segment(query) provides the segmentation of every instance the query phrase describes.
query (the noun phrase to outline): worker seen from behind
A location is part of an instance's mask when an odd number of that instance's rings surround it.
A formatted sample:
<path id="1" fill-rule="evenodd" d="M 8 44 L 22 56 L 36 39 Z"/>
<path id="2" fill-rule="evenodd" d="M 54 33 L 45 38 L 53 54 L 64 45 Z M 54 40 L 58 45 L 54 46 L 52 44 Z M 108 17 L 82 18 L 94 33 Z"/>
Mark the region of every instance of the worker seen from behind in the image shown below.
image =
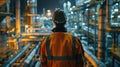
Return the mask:
<path id="1" fill-rule="evenodd" d="M 40 55 L 41 67 L 83 67 L 84 63 L 83 61 L 83 57 L 84 53 L 82 45 L 79 39 L 71 34 L 67 33 L 67 29 L 65 28 L 66 20 L 67 20 L 66 17 L 65 13 L 61 9 L 57 9 L 54 13 L 52 18 L 54 23 L 56 27 L 52 30 L 54 32 L 51 35 L 43 39 L 43 40 L 40 47 Z"/>

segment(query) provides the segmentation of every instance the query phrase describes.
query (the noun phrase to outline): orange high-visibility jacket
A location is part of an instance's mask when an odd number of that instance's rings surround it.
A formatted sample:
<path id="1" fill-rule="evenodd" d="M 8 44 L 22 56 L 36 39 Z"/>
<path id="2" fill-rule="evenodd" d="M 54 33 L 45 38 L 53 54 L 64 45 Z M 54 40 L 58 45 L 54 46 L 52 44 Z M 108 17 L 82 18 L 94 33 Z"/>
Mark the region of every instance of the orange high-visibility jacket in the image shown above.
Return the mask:
<path id="1" fill-rule="evenodd" d="M 83 61 L 83 57 L 84 53 L 83 48 L 81 44 L 81 43 L 77 37 L 72 36 L 72 35 L 65 32 L 55 32 L 48 37 L 43 39 L 42 43 L 40 47 L 40 56 L 41 66 L 44 67 L 83 67 L 84 63 Z"/>

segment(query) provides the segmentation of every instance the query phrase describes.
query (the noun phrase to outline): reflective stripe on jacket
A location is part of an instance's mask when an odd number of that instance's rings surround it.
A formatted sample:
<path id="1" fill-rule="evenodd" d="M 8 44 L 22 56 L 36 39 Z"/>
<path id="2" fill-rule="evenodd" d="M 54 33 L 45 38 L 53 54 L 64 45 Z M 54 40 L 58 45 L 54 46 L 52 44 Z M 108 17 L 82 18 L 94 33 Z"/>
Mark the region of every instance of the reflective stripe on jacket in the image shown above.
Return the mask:
<path id="1" fill-rule="evenodd" d="M 70 34 L 69 34 L 65 32 L 55 32 L 48 37 L 44 39 L 43 39 L 40 49 L 40 58 L 42 66 L 43 67 L 83 67 L 83 53 L 84 55 L 83 49 L 81 43 L 78 38 L 75 37 Z"/>

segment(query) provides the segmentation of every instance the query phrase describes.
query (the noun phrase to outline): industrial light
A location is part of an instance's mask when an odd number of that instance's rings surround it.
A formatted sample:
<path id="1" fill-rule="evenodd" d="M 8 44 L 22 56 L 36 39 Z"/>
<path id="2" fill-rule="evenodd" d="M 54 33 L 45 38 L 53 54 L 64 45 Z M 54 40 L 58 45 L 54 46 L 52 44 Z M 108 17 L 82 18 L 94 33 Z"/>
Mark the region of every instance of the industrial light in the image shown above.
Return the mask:
<path id="1" fill-rule="evenodd" d="M 72 10 L 71 13 L 72 14 L 73 14 Z"/>
<path id="2" fill-rule="evenodd" d="M 114 9 L 115 12 L 118 12 L 118 9 Z"/>
<path id="3" fill-rule="evenodd" d="M 70 8 L 70 11 L 72 11 L 72 8 Z"/>
<path id="4" fill-rule="evenodd" d="M 77 29 L 77 25 L 75 25 L 75 29 Z"/>
<path id="5" fill-rule="evenodd" d="M 51 16 L 51 10 L 47 10 L 47 16 Z"/>
<path id="6" fill-rule="evenodd" d="M 71 6 L 71 4 L 69 0 L 67 3 L 68 6 Z"/>
<path id="7" fill-rule="evenodd" d="M 88 10 L 87 8 L 86 11 Z"/>
<path id="8" fill-rule="evenodd" d="M 113 16 L 112 14 L 111 18 L 115 17 Z"/>
<path id="9" fill-rule="evenodd" d="M 47 10 L 47 12 L 52 12 L 49 10 Z"/>
<path id="10" fill-rule="evenodd" d="M 118 18 L 120 18 L 120 15 L 118 15 Z"/>
<path id="11" fill-rule="evenodd" d="M 65 3 L 63 5 L 65 8 L 67 4 Z"/>
<path id="12" fill-rule="evenodd" d="M 75 8 L 75 6 L 71 7 L 74 8 Z"/>
<path id="13" fill-rule="evenodd" d="M 94 18 L 96 16 L 93 15 L 92 17 Z"/>
<path id="14" fill-rule="evenodd" d="M 119 5 L 117 2 L 116 5 Z"/>
<path id="15" fill-rule="evenodd" d="M 25 28 L 28 28 L 28 25 L 25 25 Z"/>
<path id="16" fill-rule="evenodd" d="M 85 25 L 85 23 L 82 23 L 82 25 Z"/>

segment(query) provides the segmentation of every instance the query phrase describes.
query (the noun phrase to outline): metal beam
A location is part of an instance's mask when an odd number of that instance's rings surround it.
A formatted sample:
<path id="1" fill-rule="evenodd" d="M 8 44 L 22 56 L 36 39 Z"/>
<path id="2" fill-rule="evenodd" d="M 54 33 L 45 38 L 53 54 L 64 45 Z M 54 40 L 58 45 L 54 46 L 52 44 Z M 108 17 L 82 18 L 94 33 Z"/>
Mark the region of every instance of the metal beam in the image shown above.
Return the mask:
<path id="1" fill-rule="evenodd" d="M 1 6 L 10 0 L 0 0 L 0 6 Z"/>
<path id="2" fill-rule="evenodd" d="M 23 33 L 20 35 L 25 36 L 46 36 L 52 34 L 50 33 Z"/>
<path id="3" fill-rule="evenodd" d="M 92 64 L 93 67 L 106 67 L 106 65 L 104 63 L 97 59 L 95 55 L 88 50 L 88 46 L 86 46 L 87 44 L 87 42 L 83 40 L 81 40 L 82 44 L 83 47 L 85 52 L 84 51 L 84 56 L 87 60 L 88 61 Z"/>

